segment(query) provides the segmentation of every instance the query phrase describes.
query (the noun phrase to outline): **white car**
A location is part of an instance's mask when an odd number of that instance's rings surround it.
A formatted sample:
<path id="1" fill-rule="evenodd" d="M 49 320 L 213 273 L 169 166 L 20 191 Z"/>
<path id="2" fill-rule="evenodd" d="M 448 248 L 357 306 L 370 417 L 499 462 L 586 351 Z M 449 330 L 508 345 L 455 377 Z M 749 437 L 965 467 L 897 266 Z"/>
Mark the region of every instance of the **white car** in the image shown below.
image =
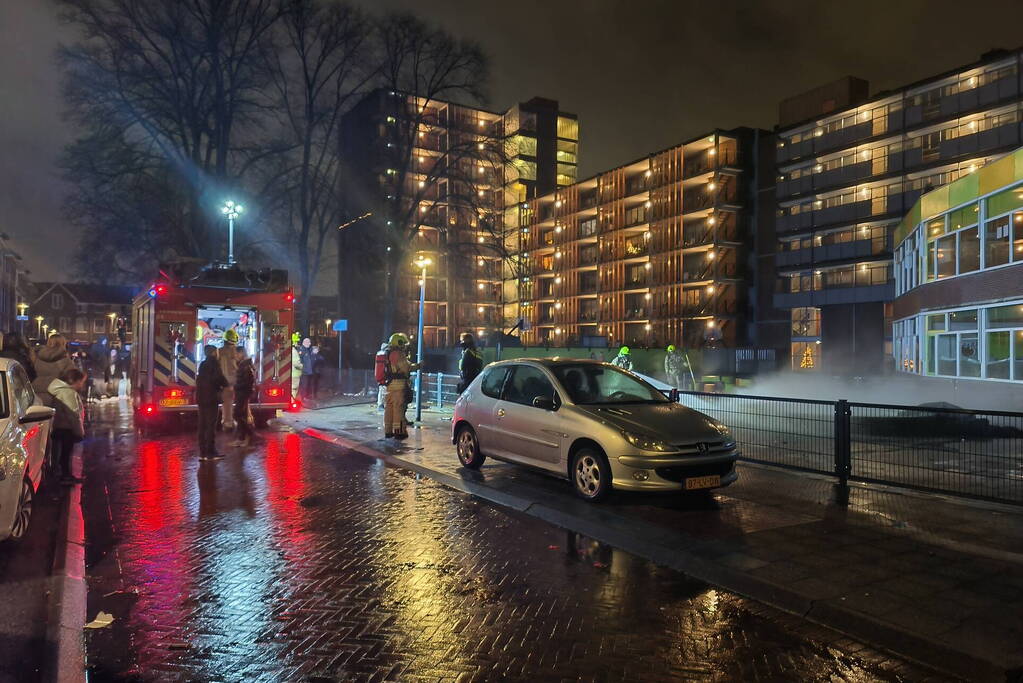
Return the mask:
<path id="1" fill-rule="evenodd" d="M 727 486 L 736 480 L 735 462 L 740 453 L 733 438 L 723 423 L 671 400 L 644 379 L 606 363 L 588 360 L 552 358 L 505 361 L 489 365 L 456 400 L 452 425 L 452 439 L 462 466 L 472 469 L 480 468 L 486 456 L 538 468 L 570 480 L 578 496 L 593 502 L 606 496 L 612 488 L 640 491 L 696 491 Z"/>
<path id="2" fill-rule="evenodd" d="M 16 541 L 24 537 L 31 521 L 33 500 L 42 480 L 46 465 L 54 409 L 42 405 L 34 391 L 25 370 L 16 360 L 0 358 L 0 541 L 7 539 Z"/>

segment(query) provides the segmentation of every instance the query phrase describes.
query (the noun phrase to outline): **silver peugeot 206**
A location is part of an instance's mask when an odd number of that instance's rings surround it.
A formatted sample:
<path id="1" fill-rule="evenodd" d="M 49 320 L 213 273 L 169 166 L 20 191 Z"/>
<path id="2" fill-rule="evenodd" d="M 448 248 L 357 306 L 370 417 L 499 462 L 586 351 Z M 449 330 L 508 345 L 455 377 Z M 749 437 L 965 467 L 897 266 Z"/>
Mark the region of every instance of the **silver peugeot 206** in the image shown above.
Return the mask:
<path id="1" fill-rule="evenodd" d="M 488 457 L 537 468 L 569 479 L 578 495 L 592 502 L 605 497 L 612 488 L 643 491 L 692 491 L 726 486 L 736 480 L 735 462 L 739 454 L 735 441 L 725 426 L 713 418 L 669 400 L 664 394 L 636 375 L 603 362 L 565 358 L 509 360 L 488 365 L 456 401 L 452 426 L 452 437 L 461 465 L 477 470 Z"/>

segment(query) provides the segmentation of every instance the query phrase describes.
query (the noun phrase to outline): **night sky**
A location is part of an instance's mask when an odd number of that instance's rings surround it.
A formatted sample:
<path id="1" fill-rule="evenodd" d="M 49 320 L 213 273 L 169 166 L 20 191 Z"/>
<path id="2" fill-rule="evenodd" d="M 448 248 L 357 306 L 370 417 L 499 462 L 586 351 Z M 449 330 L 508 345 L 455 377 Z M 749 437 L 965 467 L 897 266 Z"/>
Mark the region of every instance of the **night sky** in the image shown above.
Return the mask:
<path id="1" fill-rule="evenodd" d="M 720 127 L 774 126 L 778 100 L 847 74 L 869 79 L 872 92 L 905 84 L 973 61 L 989 48 L 1023 46 L 1023 2 L 979 0 L 968 2 L 889 0 L 885 2 L 724 2 L 583 0 L 515 0 L 499 2 L 456 0 L 375 0 L 366 7 L 409 9 L 428 15 L 457 35 L 478 40 L 492 56 L 492 84 L 489 108 L 500 110 L 536 95 L 559 100 L 563 109 L 580 115 L 580 178 Z M 58 42 L 71 36 L 58 25 L 52 0 L 1 0 L 0 9 L 0 230 L 11 237 L 37 279 L 70 278 L 68 261 L 78 236 L 65 227 L 59 210 L 63 190 L 54 160 L 74 133 L 63 124 L 53 53 Z"/>

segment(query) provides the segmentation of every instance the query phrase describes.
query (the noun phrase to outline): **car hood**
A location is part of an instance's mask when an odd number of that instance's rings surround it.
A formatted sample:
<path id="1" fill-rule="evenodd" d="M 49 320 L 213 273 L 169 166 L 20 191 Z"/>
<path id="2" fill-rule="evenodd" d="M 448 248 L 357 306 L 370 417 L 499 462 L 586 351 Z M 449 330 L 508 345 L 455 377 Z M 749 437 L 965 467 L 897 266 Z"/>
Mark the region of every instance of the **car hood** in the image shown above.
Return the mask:
<path id="1" fill-rule="evenodd" d="M 653 404 L 629 404 L 608 406 L 582 405 L 576 407 L 582 411 L 620 429 L 655 437 L 670 444 L 684 444 L 700 442 L 712 443 L 723 442 L 725 438 L 716 426 L 718 422 L 704 414 L 676 403 L 665 402 Z"/>

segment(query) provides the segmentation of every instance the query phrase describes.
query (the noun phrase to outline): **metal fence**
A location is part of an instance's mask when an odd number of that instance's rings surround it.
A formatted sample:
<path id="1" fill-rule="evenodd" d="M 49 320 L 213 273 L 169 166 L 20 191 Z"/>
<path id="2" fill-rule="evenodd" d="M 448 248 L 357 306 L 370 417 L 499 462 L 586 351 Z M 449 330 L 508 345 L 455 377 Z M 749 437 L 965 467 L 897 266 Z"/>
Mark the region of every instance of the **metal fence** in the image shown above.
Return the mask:
<path id="1" fill-rule="evenodd" d="M 679 402 L 722 421 L 733 431 L 746 460 L 836 476 L 843 483 L 851 479 L 1015 504 L 1023 504 L 1023 413 L 831 401 L 681 391 Z"/>
<path id="2" fill-rule="evenodd" d="M 348 397 L 361 397 L 376 400 L 379 385 L 376 381 L 374 371 L 369 369 L 344 369 L 341 373 L 339 384 L 335 377 L 332 385 L 324 385 L 325 392 Z M 459 375 L 440 373 L 423 373 L 423 404 L 439 407 L 450 407 L 458 397 L 457 387 L 459 380 Z M 411 381 L 415 381 L 416 373 L 413 373 Z"/>

